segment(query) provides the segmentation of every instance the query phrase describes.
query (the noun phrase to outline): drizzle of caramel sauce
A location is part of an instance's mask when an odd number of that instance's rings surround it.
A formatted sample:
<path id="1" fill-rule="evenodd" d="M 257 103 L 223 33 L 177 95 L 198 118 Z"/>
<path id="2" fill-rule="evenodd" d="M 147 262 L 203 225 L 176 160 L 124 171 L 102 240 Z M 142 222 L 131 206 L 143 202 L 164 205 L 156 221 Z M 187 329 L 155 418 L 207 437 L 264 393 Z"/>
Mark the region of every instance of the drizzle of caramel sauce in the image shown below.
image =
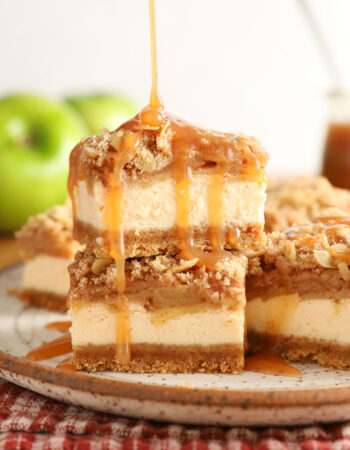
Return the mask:
<path id="1" fill-rule="evenodd" d="M 73 372 L 76 372 L 76 368 L 74 363 L 74 359 L 73 357 L 69 357 L 59 362 L 56 366 L 57 369 Z"/>
<path id="2" fill-rule="evenodd" d="M 52 322 L 45 325 L 45 328 L 48 329 L 53 329 L 59 331 L 65 332 L 69 331 L 70 327 L 72 326 L 72 322 L 70 321 L 60 321 L 58 322 Z"/>
<path id="3" fill-rule="evenodd" d="M 276 354 L 270 351 L 264 351 L 251 356 L 245 359 L 244 370 L 249 371 L 257 372 L 279 376 L 283 376 L 298 377 L 302 375 L 300 371 L 296 368 L 290 365 L 282 358 Z"/>
<path id="4" fill-rule="evenodd" d="M 29 352 L 26 356 L 26 359 L 33 361 L 40 361 L 63 355 L 72 352 L 72 347 L 71 338 L 70 334 L 66 334 L 62 336 L 38 347 Z"/>
<path id="5" fill-rule="evenodd" d="M 156 38 L 156 28 L 155 9 L 154 0 L 149 0 L 149 18 L 150 26 L 151 48 L 151 53 L 152 75 L 152 83 L 149 107 L 155 110 L 163 109 L 163 102 L 161 98 L 159 93 L 158 82 L 157 59 Z M 150 119 L 154 119 L 154 117 L 149 117 Z"/>

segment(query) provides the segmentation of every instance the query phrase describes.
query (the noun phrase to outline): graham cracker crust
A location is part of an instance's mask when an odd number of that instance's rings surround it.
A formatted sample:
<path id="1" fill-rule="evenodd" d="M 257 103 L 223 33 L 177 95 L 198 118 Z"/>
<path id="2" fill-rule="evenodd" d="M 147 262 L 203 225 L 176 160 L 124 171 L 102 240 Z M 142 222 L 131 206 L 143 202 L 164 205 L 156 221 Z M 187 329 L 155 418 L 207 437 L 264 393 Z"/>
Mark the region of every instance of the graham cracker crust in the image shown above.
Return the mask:
<path id="1" fill-rule="evenodd" d="M 281 336 L 277 337 L 266 334 L 248 331 L 249 348 L 252 353 L 256 353 L 267 348 L 271 348 L 284 358 L 290 361 L 307 362 L 316 362 L 320 365 L 329 368 L 341 370 L 350 370 L 350 345 L 341 345 L 331 341 L 311 339 L 306 337 L 287 337 Z"/>
<path id="2" fill-rule="evenodd" d="M 176 236 L 176 228 L 166 230 L 138 231 L 133 230 L 124 233 L 124 241 L 126 258 L 131 258 L 142 257 L 166 254 L 171 255 L 179 254 L 178 243 Z M 236 249 L 245 250 L 257 249 L 265 244 L 266 240 L 266 236 L 263 229 L 263 224 L 257 224 L 255 225 L 249 225 L 245 228 L 238 228 L 232 225 L 227 225 L 225 249 L 230 250 Z M 109 255 L 108 240 L 106 236 L 106 231 L 99 230 L 89 224 L 77 220 L 74 224 L 74 239 L 83 244 L 97 255 L 101 257 L 105 257 Z M 201 228 L 195 228 L 193 233 L 195 246 L 203 250 L 211 250 L 209 230 Z"/>
<path id="3" fill-rule="evenodd" d="M 65 296 L 61 296 L 46 292 L 39 291 L 32 289 L 24 289 L 20 290 L 12 290 L 11 293 L 17 296 L 20 301 L 24 303 L 29 304 L 33 306 L 42 308 L 53 311 L 60 312 L 67 312 L 67 300 Z"/>
<path id="4" fill-rule="evenodd" d="M 96 346 L 92 345 L 81 347 L 73 347 L 75 364 L 78 370 L 99 371 L 110 370 L 122 372 L 145 373 L 225 373 L 238 374 L 242 372 L 244 363 L 243 345 L 238 345 L 228 344 L 205 346 L 197 345 L 179 346 L 175 345 L 147 344 L 132 344 L 131 349 L 131 361 L 126 365 L 122 365 L 117 362 L 115 358 L 115 354 L 116 350 L 114 345 Z"/>

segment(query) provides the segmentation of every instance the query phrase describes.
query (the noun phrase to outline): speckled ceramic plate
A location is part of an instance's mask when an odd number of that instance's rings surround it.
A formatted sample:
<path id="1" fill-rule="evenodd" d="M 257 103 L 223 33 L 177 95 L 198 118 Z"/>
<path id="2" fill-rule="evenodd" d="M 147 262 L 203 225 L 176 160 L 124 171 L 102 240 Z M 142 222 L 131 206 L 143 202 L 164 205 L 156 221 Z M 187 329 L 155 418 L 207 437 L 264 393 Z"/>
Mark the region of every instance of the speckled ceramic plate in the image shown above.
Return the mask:
<path id="1" fill-rule="evenodd" d="M 60 335 L 57 331 L 44 329 L 44 325 L 49 322 L 68 319 L 65 315 L 24 307 L 13 297 L 7 294 L 7 290 L 20 285 L 22 266 L 15 266 L 0 272 L 0 377 L 37 392 L 65 402 L 105 412 L 133 417 L 180 423 L 235 425 L 262 425 L 301 424 L 347 420 L 350 420 L 350 372 L 332 371 L 313 365 L 296 365 L 302 372 L 302 377 L 294 378 L 264 375 L 250 372 L 246 372 L 239 376 L 225 375 L 159 375 L 111 373 L 107 372 L 97 374 L 64 372 L 55 368 L 58 359 L 37 363 L 26 361 L 23 357 L 31 349 Z"/>

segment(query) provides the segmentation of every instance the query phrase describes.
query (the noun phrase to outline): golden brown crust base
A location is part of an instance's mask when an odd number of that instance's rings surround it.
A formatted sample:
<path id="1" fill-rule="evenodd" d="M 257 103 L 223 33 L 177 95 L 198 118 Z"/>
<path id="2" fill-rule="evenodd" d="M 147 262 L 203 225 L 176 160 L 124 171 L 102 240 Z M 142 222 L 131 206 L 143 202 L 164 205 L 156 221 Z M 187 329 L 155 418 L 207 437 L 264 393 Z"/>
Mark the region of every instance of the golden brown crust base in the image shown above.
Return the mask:
<path id="1" fill-rule="evenodd" d="M 227 373 L 238 374 L 242 372 L 244 363 L 243 346 L 239 345 L 228 344 L 207 346 L 194 345 L 184 346 L 178 346 L 174 345 L 170 346 L 151 344 L 133 344 L 131 348 L 131 361 L 126 365 L 119 364 L 115 359 L 115 346 L 88 346 L 73 348 L 76 367 L 80 370 L 98 371 L 109 370 L 124 372 L 145 373 Z"/>
<path id="2" fill-rule="evenodd" d="M 328 342 L 325 340 L 320 340 L 310 339 L 306 337 L 286 337 L 280 336 L 277 338 L 270 335 L 248 331 L 249 348 L 252 353 L 258 352 L 267 348 L 271 348 L 283 357 L 290 361 L 311 362 L 316 362 L 322 366 L 342 370 L 350 370 L 350 346 L 340 345 L 334 342 Z"/>
<path id="3" fill-rule="evenodd" d="M 16 234 L 16 238 L 23 256 L 26 260 L 31 259 L 40 254 L 43 254 L 67 258 L 72 258 L 77 250 L 81 248 L 79 244 L 73 240 L 73 226 L 71 205 L 68 201 L 63 205 L 55 206 L 47 212 L 30 217 L 27 223 Z"/>
<path id="4" fill-rule="evenodd" d="M 53 311 L 62 312 L 67 312 L 67 300 L 65 296 L 61 296 L 46 292 L 38 291 L 31 289 L 24 289 L 20 290 L 14 290 L 10 291 L 20 299 L 23 303 L 29 304 L 33 306 L 42 308 Z"/>
<path id="5" fill-rule="evenodd" d="M 161 230 L 142 232 L 125 232 L 124 237 L 125 252 L 127 258 L 141 257 L 165 254 L 170 255 L 174 255 L 179 252 L 175 229 L 169 230 Z M 266 237 L 263 228 L 262 224 L 248 226 L 244 229 L 227 226 L 226 246 L 226 250 L 245 249 L 249 250 L 258 248 L 264 245 L 266 241 Z M 99 256 L 108 256 L 109 252 L 105 233 L 88 224 L 82 222 L 76 221 L 74 225 L 74 238 L 83 244 L 88 248 Z M 210 250 L 210 242 L 208 230 L 198 229 L 194 229 L 194 242 L 195 246 L 203 250 Z"/>

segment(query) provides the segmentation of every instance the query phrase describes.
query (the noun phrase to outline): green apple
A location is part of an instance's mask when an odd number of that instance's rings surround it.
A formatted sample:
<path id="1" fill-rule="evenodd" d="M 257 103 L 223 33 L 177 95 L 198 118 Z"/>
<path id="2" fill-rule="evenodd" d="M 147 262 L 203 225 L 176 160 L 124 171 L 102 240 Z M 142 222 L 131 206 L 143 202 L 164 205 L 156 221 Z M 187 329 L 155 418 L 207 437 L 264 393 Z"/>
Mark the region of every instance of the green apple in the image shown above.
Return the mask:
<path id="1" fill-rule="evenodd" d="M 85 121 L 89 129 L 89 134 L 99 134 L 102 127 L 105 127 L 110 130 L 114 130 L 127 120 L 133 117 L 138 111 L 134 103 L 125 97 L 117 95 L 87 95 L 68 98 L 67 103 L 78 111 Z"/>
<path id="2" fill-rule="evenodd" d="M 31 95 L 20 94 L 10 96 L 0 99 L 0 232 L 9 232 L 15 230 L 25 223 L 29 216 L 43 211 L 55 204 L 64 202 L 67 196 L 67 178 L 69 167 L 69 153 L 82 137 L 88 134 L 86 126 L 80 116 L 71 108 L 67 105 Z"/>

